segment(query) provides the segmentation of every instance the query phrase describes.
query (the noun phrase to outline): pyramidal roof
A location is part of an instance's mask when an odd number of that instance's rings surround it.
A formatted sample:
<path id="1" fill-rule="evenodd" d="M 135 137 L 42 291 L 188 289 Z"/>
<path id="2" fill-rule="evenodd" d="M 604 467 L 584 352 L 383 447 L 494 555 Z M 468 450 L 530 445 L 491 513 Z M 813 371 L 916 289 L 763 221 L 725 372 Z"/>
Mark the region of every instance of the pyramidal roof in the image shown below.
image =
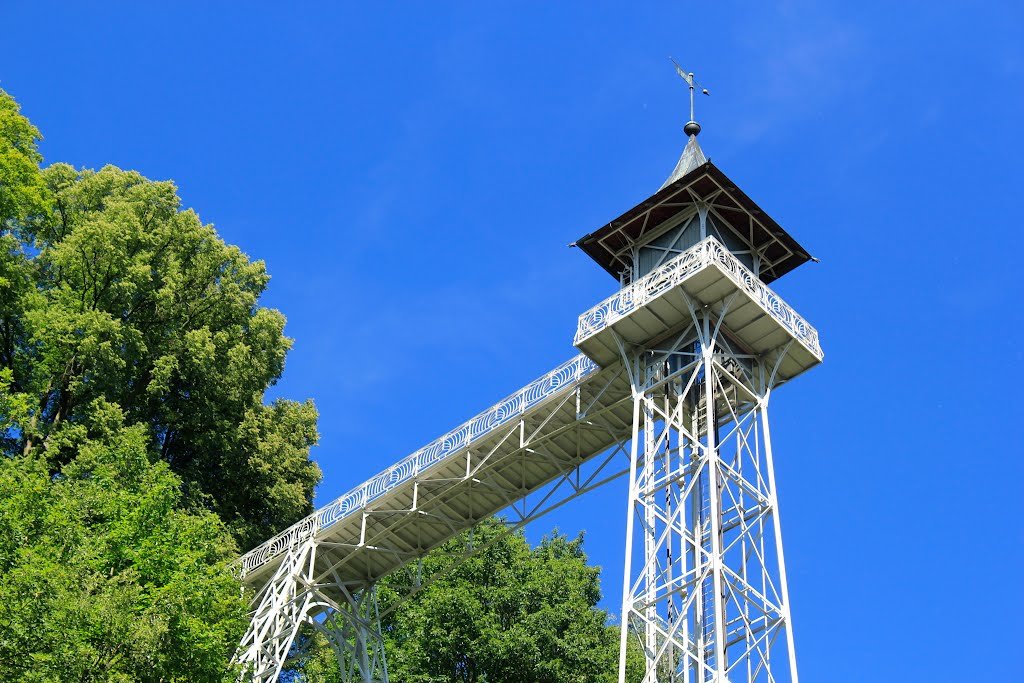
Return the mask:
<path id="1" fill-rule="evenodd" d="M 688 136 L 688 141 L 672 173 L 659 190 L 604 226 L 572 242 L 569 246 L 578 247 L 615 278 L 632 265 L 632 252 L 630 248 L 650 232 L 699 202 L 705 202 L 716 211 L 716 221 L 721 228 L 731 230 L 737 238 L 762 254 L 760 279 L 768 284 L 812 258 L 800 244 L 705 156 L 696 138 L 700 126 L 691 120 L 684 129 Z"/>
<path id="2" fill-rule="evenodd" d="M 659 191 L 670 185 L 681 178 L 694 169 L 707 162 L 707 160 L 697 140 L 696 135 L 689 135 L 688 141 L 672 173 L 659 189 Z"/>

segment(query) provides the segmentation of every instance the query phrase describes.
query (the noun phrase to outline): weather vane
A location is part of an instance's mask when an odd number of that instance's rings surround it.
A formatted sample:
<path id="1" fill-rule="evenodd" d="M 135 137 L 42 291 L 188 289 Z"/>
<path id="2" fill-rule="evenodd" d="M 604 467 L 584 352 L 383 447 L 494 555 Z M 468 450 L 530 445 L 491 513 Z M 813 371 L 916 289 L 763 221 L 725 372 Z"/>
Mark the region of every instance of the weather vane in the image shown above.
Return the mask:
<path id="1" fill-rule="evenodd" d="M 696 88 L 700 88 L 702 94 L 710 96 L 709 90 L 700 86 L 695 82 L 694 73 L 684 71 L 680 65 L 671 57 L 668 57 L 674 66 L 679 76 L 688 84 L 690 98 L 690 118 L 684 127 L 684 132 L 689 136 L 695 136 L 700 132 L 701 128 L 695 119 L 694 108 L 694 96 Z"/>

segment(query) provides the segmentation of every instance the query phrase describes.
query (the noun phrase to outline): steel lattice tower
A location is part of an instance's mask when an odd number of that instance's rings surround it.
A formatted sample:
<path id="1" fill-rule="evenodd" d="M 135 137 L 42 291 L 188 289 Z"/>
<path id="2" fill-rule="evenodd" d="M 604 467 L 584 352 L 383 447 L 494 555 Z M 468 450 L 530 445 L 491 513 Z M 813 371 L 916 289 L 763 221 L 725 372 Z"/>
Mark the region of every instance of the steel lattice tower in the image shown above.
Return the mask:
<path id="1" fill-rule="evenodd" d="M 629 374 L 632 403 L 627 533 L 625 546 L 619 681 L 624 683 L 630 635 L 635 636 L 646 663 L 645 683 L 798 682 L 767 407 L 773 388 L 822 359 L 815 334 L 813 344 L 806 344 L 807 325 L 763 284 L 805 260 L 802 250 L 793 249 L 773 260 L 758 236 L 754 217 L 761 212 L 706 160 L 696 138 L 701 129 L 693 120 L 685 126 L 690 139 L 673 174 L 654 197 L 580 242 L 584 249 L 624 283 L 620 295 L 591 318 L 601 323 L 590 340 L 576 345 L 604 365 L 613 351 Z M 659 195 L 703 171 L 716 181 L 705 191 L 691 191 L 687 202 L 674 202 L 666 220 L 652 219 Z M 767 326 L 759 308 L 767 308 L 796 325 Z M 771 236 L 791 240 L 779 227 Z"/>
<path id="2" fill-rule="evenodd" d="M 624 360 L 629 363 L 634 407 L 623 598 L 619 680 L 624 682 L 627 641 L 630 631 L 639 638 L 646 661 L 646 683 L 666 681 L 797 681 L 796 668 L 773 468 L 767 406 L 781 353 L 754 356 L 732 343 L 722 321 L 728 306 L 713 314 L 696 301 L 688 300 L 693 325 L 661 345 L 622 348 Z"/>
<path id="3" fill-rule="evenodd" d="M 338 658 L 344 682 L 385 683 L 388 679 L 380 620 L 431 581 L 418 562 L 427 552 L 500 510 L 511 530 L 622 476 L 628 480 L 628 518 L 624 557 L 619 682 L 625 682 L 627 651 L 636 647 L 645 661 L 644 683 L 798 683 L 768 413 L 774 390 L 824 360 L 817 331 L 767 286 L 812 257 L 704 155 L 696 139 L 701 127 L 691 120 L 684 128 L 689 140 L 672 174 L 658 191 L 603 227 L 573 243 L 619 281 L 618 291 L 579 316 L 574 342 L 579 354 L 245 554 L 238 564 L 251 607 L 251 623 L 234 657 L 248 679 L 264 683 L 278 679 L 303 627 L 323 633 Z M 375 600 L 376 581 L 398 570 L 408 572 L 407 594 L 392 596 L 383 612 Z M 694 77 L 679 70 L 692 89 Z"/>

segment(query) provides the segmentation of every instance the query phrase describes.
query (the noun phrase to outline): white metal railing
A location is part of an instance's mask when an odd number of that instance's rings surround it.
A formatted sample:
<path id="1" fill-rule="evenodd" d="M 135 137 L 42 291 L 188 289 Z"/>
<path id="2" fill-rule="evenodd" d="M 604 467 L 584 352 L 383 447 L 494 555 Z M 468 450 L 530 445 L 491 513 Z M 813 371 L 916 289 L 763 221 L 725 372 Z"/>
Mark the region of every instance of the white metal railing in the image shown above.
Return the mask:
<path id="1" fill-rule="evenodd" d="M 590 359 L 581 354 L 561 365 L 473 418 L 310 515 L 244 555 L 239 560 L 242 575 L 252 572 L 295 544 L 319 533 L 403 483 L 409 481 L 431 466 L 457 453 L 474 442 L 513 419 L 517 418 L 546 399 L 586 377 L 598 369 Z"/>
<path id="2" fill-rule="evenodd" d="M 678 285 L 708 265 L 716 264 L 741 288 L 820 360 L 823 356 L 817 330 L 799 315 L 714 237 L 709 236 L 667 263 L 629 285 L 580 316 L 574 341 L 576 345 L 630 314 Z"/>

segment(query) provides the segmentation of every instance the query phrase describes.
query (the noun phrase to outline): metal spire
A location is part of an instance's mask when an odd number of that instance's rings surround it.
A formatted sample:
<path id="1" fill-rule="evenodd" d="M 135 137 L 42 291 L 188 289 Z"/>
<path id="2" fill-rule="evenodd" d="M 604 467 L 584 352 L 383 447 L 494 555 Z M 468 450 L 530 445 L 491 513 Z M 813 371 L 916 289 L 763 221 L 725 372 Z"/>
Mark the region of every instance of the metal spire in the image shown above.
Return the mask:
<path id="1" fill-rule="evenodd" d="M 695 82 L 694 73 L 684 71 L 678 63 L 670 57 L 678 75 L 686 82 L 689 88 L 690 119 L 685 125 L 683 130 L 688 137 L 688 141 L 680 158 L 672 173 L 659 189 L 663 189 L 694 169 L 707 161 L 705 156 L 696 139 L 701 130 L 701 126 L 695 121 L 695 90 L 699 87 L 703 95 L 710 95 L 709 91 Z"/>

